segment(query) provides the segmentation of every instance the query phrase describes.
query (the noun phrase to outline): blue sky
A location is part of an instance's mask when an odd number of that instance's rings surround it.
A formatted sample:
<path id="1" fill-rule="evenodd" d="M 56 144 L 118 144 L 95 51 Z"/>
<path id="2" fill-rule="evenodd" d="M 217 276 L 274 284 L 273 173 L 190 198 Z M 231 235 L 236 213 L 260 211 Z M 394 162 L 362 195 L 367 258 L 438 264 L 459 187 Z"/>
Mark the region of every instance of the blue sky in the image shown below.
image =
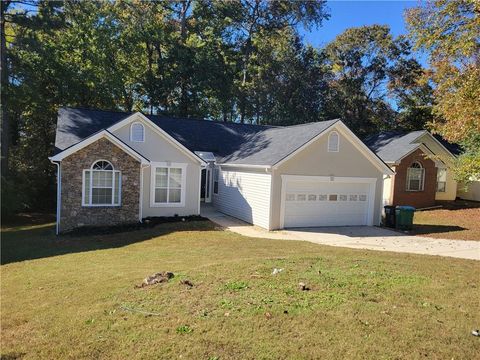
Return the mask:
<path id="1" fill-rule="evenodd" d="M 326 2 L 329 9 L 330 19 L 324 22 L 322 27 L 313 30 L 309 32 L 302 32 L 305 42 L 317 47 L 322 47 L 334 39 L 339 34 L 348 28 L 375 24 L 385 24 L 390 26 L 392 34 L 396 36 L 407 33 L 403 15 L 405 9 L 419 5 L 420 0 L 402 1 L 394 1 L 390 0 L 378 1 L 340 1 L 336 0 Z M 417 59 L 425 65 L 425 57 L 417 53 Z"/>

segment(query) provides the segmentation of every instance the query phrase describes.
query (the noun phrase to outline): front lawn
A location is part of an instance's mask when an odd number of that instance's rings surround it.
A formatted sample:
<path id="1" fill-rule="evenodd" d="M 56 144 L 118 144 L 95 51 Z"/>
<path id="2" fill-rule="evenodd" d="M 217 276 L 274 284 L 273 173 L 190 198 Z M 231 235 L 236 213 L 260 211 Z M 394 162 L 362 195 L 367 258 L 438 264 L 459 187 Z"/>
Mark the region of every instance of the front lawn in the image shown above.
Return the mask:
<path id="1" fill-rule="evenodd" d="M 457 201 L 455 202 L 445 203 L 442 208 L 422 211 L 417 211 L 414 216 L 414 225 L 413 233 L 424 236 L 447 239 L 472 240 L 480 241 L 480 203 L 467 201 Z"/>
<path id="2" fill-rule="evenodd" d="M 2 359 L 65 358 L 144 359 L 152 358 L 215 359 L 357 358 L 394 359 L 406 358 L 475 359 L 480 352 L 480 339 L 471 335 L 472 330 L 480 327 L 479 262 L 458 259 L 346 249 L 315 245 L 307 242 L 256 239 L 218 230 L 208 221 L 159 225 L 153 228 L 118 234 L 54 238 L 52 225 L 21 226 L 3 230 L 2 238 L 1 295 Z M 144 288 L 135 288 L 146 276 L 159 271 L 172 271 L 176 276 L 168 282 Z M 309 291 L 300 291 L 299 282 L 304 282 Z M 273 276 L 274 268 L 285 269 Z M 194 283 L 191 288 L 184 280 Z"/>

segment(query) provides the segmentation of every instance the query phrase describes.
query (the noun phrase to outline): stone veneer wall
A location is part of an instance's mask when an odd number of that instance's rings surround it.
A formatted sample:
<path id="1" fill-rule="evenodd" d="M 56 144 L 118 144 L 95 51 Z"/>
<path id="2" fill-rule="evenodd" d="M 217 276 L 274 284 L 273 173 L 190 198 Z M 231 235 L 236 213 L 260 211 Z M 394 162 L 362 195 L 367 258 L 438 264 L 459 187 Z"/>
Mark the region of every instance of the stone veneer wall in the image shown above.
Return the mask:
<path id="1" fill-rule="evenodd" d="M 83 226 L 109 226 L 123 224 L 134 223 L 139 221 L 140 162 L 133 158 L 107 139 L 103 138 L 94 143 L 63 159 L 61 163 L 61 175 L 62 179 L 60 225 L 60 232 L 65 232 Z M 120 206 L 110 207 L 82 207 L 82 177 L 84 169 L 89 169 L 94 162 L 101 159 L 110 161 L 116 170 L 121 171 L 121 201 Z"/>

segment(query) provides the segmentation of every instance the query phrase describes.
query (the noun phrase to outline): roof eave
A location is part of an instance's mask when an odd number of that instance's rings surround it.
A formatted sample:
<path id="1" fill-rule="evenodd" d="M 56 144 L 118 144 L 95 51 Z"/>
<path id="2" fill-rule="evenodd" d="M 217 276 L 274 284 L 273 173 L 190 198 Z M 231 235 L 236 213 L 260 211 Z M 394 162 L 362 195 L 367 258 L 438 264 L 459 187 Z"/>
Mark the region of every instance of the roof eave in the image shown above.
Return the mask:
<path id="1" fill-rule="evenodd" d="M 148 164 L 151 162 L 142 155 L 119 139 L 107 130 L 102 130 L 95 133 L 75 144 L 65 149 L 53 156 L 48 158 L 52 162 L 60 162 L 68 156 L 73 154 L 87 146 L 97 141 L 102 138 L 106 138 L 119 147 L 127 153 L 138 160 L 143 164 Z"/>

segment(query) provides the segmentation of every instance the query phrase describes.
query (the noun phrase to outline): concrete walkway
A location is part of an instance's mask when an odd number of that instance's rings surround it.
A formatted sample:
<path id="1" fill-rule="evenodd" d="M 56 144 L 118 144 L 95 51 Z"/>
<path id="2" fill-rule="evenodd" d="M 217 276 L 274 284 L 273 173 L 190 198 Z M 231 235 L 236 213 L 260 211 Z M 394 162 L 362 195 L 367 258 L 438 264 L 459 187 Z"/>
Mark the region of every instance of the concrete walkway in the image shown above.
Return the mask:
<path id="1" fill-rule="evenodd" d="M 200 214 L 218 225 L 228 230 L 245 236 L 270 239 L 307 241 L 318 244 L 351 248 L 410 253 L 451 257 L 467 259 L 480 260 L 480 242 L 476 241 L 437 239 L 417 236 L 405 235 L 398 232 L 383 228 L 366 226 L 340 227 L 298 228 L 294 230 L 287 230 L 269 231 L 221 213 L 210 206 L 203 206 Z"/>

